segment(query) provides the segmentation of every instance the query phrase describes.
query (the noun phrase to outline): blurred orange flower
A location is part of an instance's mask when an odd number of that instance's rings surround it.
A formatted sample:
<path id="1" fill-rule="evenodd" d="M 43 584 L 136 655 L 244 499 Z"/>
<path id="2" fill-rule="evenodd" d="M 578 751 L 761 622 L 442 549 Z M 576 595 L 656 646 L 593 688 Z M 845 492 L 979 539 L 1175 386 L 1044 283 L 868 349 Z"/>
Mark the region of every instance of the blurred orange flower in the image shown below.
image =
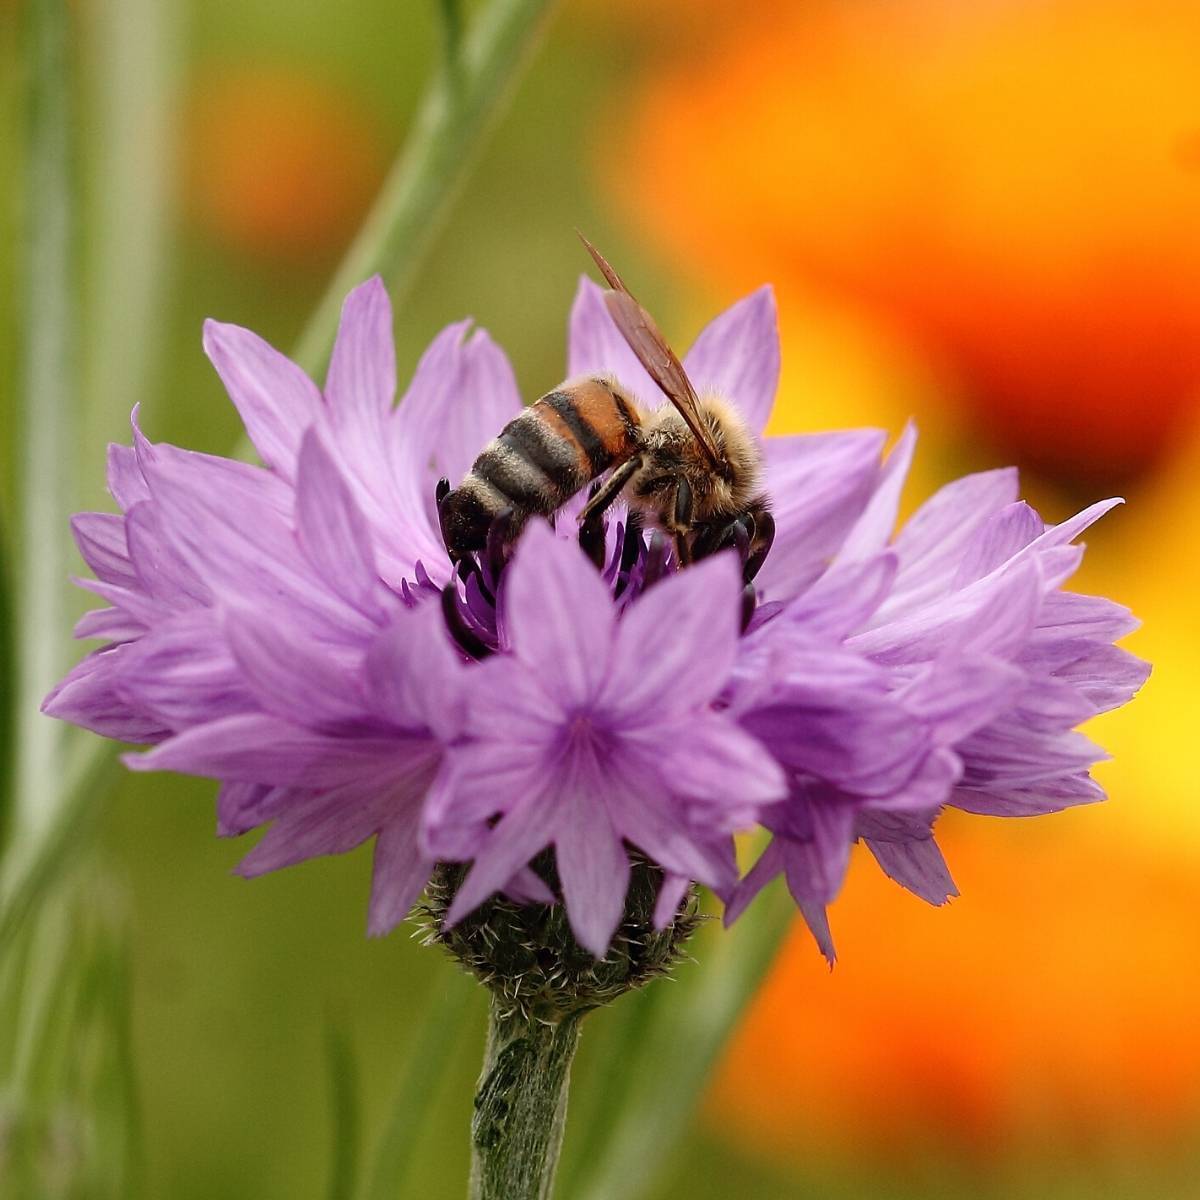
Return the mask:
<path id="1" fill-rule="evenodd" d="M 711 1099 L 721 1123 L 761 1147 L 792 1155 L 863 1153 L 910 1161 L 945 1143 L 974 1158 L 1040 1150 L 1056 1157 L 1115 1139 L 1128 1149 L 1185 1142 L 1200 1115 L 1200 1029 L 1195 1020 L 1195 997 L 1200 989 L 1200 877 L 1193 857 L 1155 854 L 1089 835 L 1087 812 L 1068 815 L 1049 838 L 1024 827 L 987 837 L 966 818 L 943 820 L 940 836 L 964 896 L 942 910 L 906 898 L 875 870 L 854 872 L 832 912 L 841 956 L 831 976 L 804 931 L 797 930 L 726 1058 Z"/>
<path id="2" fill-rule="evenodd" d="M 1045 823 L 982 829 L 963 816 L 946 823 L 946 855 L 963 895 L 946 909 L 927 909 L 873 872 L 854 872 L 831 913 L 841 958 L 831 977 L 803 933 L 794 938 L 727 1057 L 711 1099 L 722 1125 L 783 1152 L 928 1156 L 947 1146 L 982 1157 L 1018 1149 L 1059 1159 L 1071 1149 L 1187 1147 L 1200 1120 L 1200 1027 L 1193 1016 L 1200 979 L 1200 795 L 1190 743 L 1200 669 L 1194 598 L 1200 585 L 1200 134 L 1200 6 L 1188 0 L 895 0 L 887 4 L 813 0 L 742 21 L 702 61 L 659 68 L 605 149 L 606 174 L 643 228 L 726 296 L 773 279 L 780 293 L 785 365 L 775 432 L 926 418 L 910 503 L 926 496 L 953 457 L 991 466 L 1010 456 L 1098 496 L 1137 471 L 1130 507 L 1094 531 L 1079 589 L 1103 591 L 1130 605 L 1147 625 L 1128 645 L 1156 668 L 1137 704 L 1097 721 L 1096 735 L 1115 755 L 1097 773 L 1114 799 Z M 1066 508 L 1051 495 L 1034 497 L 1053 520 Z M 989 450 L 970 448 L 959 430 L 964 420 Z"/>
<path id="3" fill-rule="evenodd" d="M 1164 449 L 1200 396 L 1200 6 L 1192 0 L 990 0 L 907 0 L 885 4 L 817 0 L 772 9 L 770 18 L 719 45 L 710 60 L 660 72 L 649 86 L 621 146 L 623 193 L 658 238 L 745 288 L 771 278 L 786 292 L 817 289 L 872 314 L 920 348 L 975 411 L 975 428 L 1021 460 L 1077 478 L 1108 478 L 1143 467 Z"/>
<path id="4" fill-rule="evenodd" d="M 365 213 L 383 177 L 386 162 L 384 142 L 369 112 L 354 94 L 294 67 L 256 63 L 203 73 L 191 97 L 186 169 L 188 210 L 206 233 L 240 254 L 275 261 L 322 264 L 346 242 Z"/>

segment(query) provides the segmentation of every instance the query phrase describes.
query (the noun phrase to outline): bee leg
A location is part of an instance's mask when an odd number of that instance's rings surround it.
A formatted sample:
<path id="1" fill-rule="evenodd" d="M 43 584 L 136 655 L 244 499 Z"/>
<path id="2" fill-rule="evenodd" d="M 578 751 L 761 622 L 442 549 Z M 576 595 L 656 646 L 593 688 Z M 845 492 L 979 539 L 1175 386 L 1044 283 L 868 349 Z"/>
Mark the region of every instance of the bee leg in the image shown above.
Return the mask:
<path id="1" fill-rule="evenodd" d="M 744 634 L 754 615 L 757 604 L 757 597 L 756 590 L 753 585 L 748 583 L 743 590 L 741 602 L 741 632 Z"/>
<path id="2" fill-rule="evenodd" d="M 511 506 L 505 506 L 494 518 L 488 530 L 487 539 L 484 551 L 484 559 L 487 564 L 490 575 L 490 582 L 493 586 L 497 584 L 507 562 L 507 554 L 512 538 L 514 511 Z"/>
<path id="3" fill-rule="evenodd" d="M 773 543 L 776 527 L 772 514 L 764 508 L 757 513 L 756 522 L 755 543 L 749 556 L 746 560 L 743 573 L 746 584 L 753 581 L 766 560 Z"/>
<path id="4" fill-rule="evenodd" d="M 692 489 L 686 477 L 680 475 L 676 481 L 676 485 L 674 509 L 674 518 L 677 529 L 688 529 L 692 523 L 694 508 Z"/>
<path id="5" fill-rule="evenodd" d="M 640 455 L 636 455 L 615 467 L 608 479 L 590 497 L 578 518 L 580 525 L 585 524 L 595 517 L 600 517 L 617 499 L 624 487 L 643 465 Z"/>
<path id="6" fill-rule="evenodd" d="M 680 568 L 690 565 L 693 560 L 692 549 L 688 541 L 688 531 L 691 526 L 694 512 L 693 491 L 686 477 L 680 475 L 676 481 L 674 508 L 674 541 L 677 563 Z"/>
<path id="7" fill-rule="evenodd" d="M 605 565 L 606 547 L 605 526 L 601 515 L 594 515 L 580 525 L 578 537 L 580 546 L 598 569 L 602 571 Z"/>
<path id="8" fill-rule="evenodd" d="M 644 549 L 642 522 L 640 514 L 636 511 L 630 511 L 627 518 L 622 545 L 619 569 L 614 594 L 614 598 L 619 598 L 627 588 L 633 568 Z"/>

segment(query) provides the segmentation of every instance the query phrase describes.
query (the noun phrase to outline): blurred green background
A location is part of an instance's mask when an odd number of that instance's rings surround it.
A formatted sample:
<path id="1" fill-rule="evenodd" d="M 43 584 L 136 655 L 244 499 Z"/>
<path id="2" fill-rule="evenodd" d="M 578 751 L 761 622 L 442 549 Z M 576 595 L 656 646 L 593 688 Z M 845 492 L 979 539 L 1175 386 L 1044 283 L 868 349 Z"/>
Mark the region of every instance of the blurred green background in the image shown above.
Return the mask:
<path id="1" fill-rule="evenodd" d="M 1145 696 L 1095 731 L 1117 758 L 1101 770 L 1114 802 L 1032 824 L 947 821 L 947 852 L 964 897 L 938 912 L 857 869 L 832 914 L 842 960 L 831 977 L 802 935 L 789 943 L 665 1170 L 644 1193 L 634 1178 L 611 1194 L 704 1197 L 1192 1197 L 1200 1193 L 1200 830 L 1189 735 L 1198 679 L 1200 300 L 1200 22 L 1192 3 L 874 0 L 782 4 L 757 14 L 738 4 L 577 0 L 563 5 L 396 313 L 402 379 L 443 324 L 470 314 L 508 350 L 524 393 L 537 396 L 563 376 L 566 314 L 583 264 L 575 226 L 599 243 L 682 345 L 710 314 L 764 280 L 777 284 L 786 363 L 776 431 L 921 420 L 920 494 L 960 471 L 1018 461 L 1031 496 L 1055 520 L 1075 502 L 1123 489 L 1132 505 L 1094 533 L 1083 584 L 1131 604 L 1148 622 L 1130 646 L 1158 664 Z M 363 851 L 246 883 L 229 874 L 245 847 L 214 838 L 213 784 L 122 773 L 99 785 L 70 871 L 0 969 L 0 1194 L 36 1178 L 35 1196 L 336 1197 L 331 1042 L 354 1144 L 377 1146 L 424 1019 L 460 998 L 444 1061 L 428 1077 L 403 1195 L 463 1195 L 471 1092 L 482 1049 L 484 1002 L 439 955 L 404 936 L 365 939 L 369 863 Z M 72 507 L 104 507 L 103 444 L 126 439 L 134 402 L 151 438 L 225 454 L 240 428 L 199 345 L 205 316 L 246 324 L 284 349 L 294 344 L 404 137 L 440 53 L 434 2 L 76 0 L 70 13 L 80 415 L 59 448 Z M 1 353 L 5 379 L 19 380 L 26 5 L 0 2 Z M 16 541 L 24 455 L 15 384 L 4 389 L 4 542 Z M 604 1076 L 615 1010 L 590 1019 L 575 1072 L 580 1088 Z M 603 1086 L 567 1123 L 566 1180 L 603 1116 Z M 723 935 L 707 929 L 677 989 L 695 985 Z"/>

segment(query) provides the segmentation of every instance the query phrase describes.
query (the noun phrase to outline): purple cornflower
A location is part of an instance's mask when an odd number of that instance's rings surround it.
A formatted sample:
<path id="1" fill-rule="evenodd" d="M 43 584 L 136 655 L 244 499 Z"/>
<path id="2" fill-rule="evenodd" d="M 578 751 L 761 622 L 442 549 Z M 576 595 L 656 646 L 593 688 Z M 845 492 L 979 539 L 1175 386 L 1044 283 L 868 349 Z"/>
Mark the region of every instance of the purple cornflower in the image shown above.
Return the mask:
<path id="1" fill-rule="evenodd" d="M 748 597 L 732 550 L 679 572 L 665 547 L 617 507 L 609 518 L 599 572 L 574 543 L 580 495 L 559 514 L 557 538 L 535 521 L 508 560 L 501 538 L 455 571 L 439 538 L 437 480 L 460 480 L 481 448 L 521 407 L 510 367 L 487 335 L 456 324 L 435 338 L 398 406 L 388 297 L 376 279 L 349 295 L 324 390 L 249 331 L 209 322 L 204 343 L 265 465 L 260 468 L 148 442 L 134 424 L 134 446 L 110 448 L 108 483 L 122 513 L 77 516 L 75 538 L 96 579 L 80 582 L 109 604 L 81 619 L 78 635 L 106 639 L 48 697 L 44 710 L 108 736 L 158 747 L 125 760 L 136 769 L 175 769 L 220 779 L 218 832 L 232 836 L 271 823 L 239 870 L 250 875 L 377 839 L 369 929 L 384 933 L 405 915 L 438 861 L 472 863 L 449 911 L 455 921 L 499 890 L 523 904 L 562 900 L 579 944 L 602 956 L 623 910 L 631 846 L 663 870 L 655 922 L 669 924 L 691 879 L 727 897 L 732 919 L 770 877 L 782 872 L 827 955 L 833 955 L 823 908 L 839 888 L 851 842 L 862 837 L 890 876 L 935 903 L 953 890 L 931 832 L 944 804 L 1003 815 L 1046 811 L 1100 797 L 1087 772 L 1099 752 L 1072 728 L 1093 713 L 1124 702 L 1145 677 L 1145 666 L 1111 644 L 1133 625 L 1116 604 L 1059 590 L 1082 553 L 1069 543 L 1105 506 L 1050 530 L 1016 498 L 1013 472 L 991 472 L 950 484 L 889 541 L 914 436 L 909 431 L 882 465 L 883 432 L 873 430 L 765 439 L 766 483 L 777 526 L 772 550 Z M 725 392 L 760 433 L 774 398 L 780 364 L 773 297 L 764 287 L 711 322 L 683 361 L 697 388 Z M 570 373 L 611 372 L 647 404 L 657 392 L 613 326 L 594 284 L 582 282 L 570 320 Z M 738 883 L 730 835 L 761 822 L 774 839 L 750 875 Z M 528 866 L 548 846 L 556 852 L 553 878 Z"/>

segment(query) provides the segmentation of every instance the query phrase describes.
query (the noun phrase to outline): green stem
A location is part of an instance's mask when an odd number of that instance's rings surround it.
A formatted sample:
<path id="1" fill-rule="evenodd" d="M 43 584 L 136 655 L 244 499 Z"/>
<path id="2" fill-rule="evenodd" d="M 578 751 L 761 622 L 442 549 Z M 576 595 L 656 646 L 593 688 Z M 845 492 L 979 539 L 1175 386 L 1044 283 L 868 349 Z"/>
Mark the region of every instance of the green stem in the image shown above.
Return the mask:
<path id="1" fill-rule="evenodd" d="M 70 5 L 64 0 L 31 0 L 27 7 L 25 49 L 27 132 L 24 209 L 24 247 L 21 277 L 23 304 L 20 463 L 21 524 L 14 579 L 17 588 L 13 628 L 20 631 L 16 647 L 17 674 L 11 848 L 21 856 L 51 828 L 62 796 L 62 727 L 39 714 L 40 701 L 62 671 L 65 661 L 67 542 L 72 493 L 69 447 L 72 443 L 75 385 L 73 367 L 75 340 L 72 288 L 72 249 L 70 76 L 67 55 Z"/>
<path id="2" fill-rule="evenodd" d="M 551 1025 L 504 1010 L 494 998 L 491 1006 L 484 1064 L 474 1103 L 470 1200 L 549 1200 L 565 1127 L 570 1068 L 578 1042 L 582 1009 Z"/>
<path id="3" fill-rule="evenodd" d="M 456 59 L 442 68 L 419 109 L 405 149 L 393 167 L 372 210 L 305 328 L 293 355 L 296 361 L 313 376 L 322 368 L 331 347 L 343 299 L 350 289 L 378 271 L 388 275 L 394 297 L 410 286 L 418 266 L 434 240 L 488 130 L 505 107 L 505 101 L 532 52 L 554 0 L 494 0 L 481 13 L 460 45 Z"/>

